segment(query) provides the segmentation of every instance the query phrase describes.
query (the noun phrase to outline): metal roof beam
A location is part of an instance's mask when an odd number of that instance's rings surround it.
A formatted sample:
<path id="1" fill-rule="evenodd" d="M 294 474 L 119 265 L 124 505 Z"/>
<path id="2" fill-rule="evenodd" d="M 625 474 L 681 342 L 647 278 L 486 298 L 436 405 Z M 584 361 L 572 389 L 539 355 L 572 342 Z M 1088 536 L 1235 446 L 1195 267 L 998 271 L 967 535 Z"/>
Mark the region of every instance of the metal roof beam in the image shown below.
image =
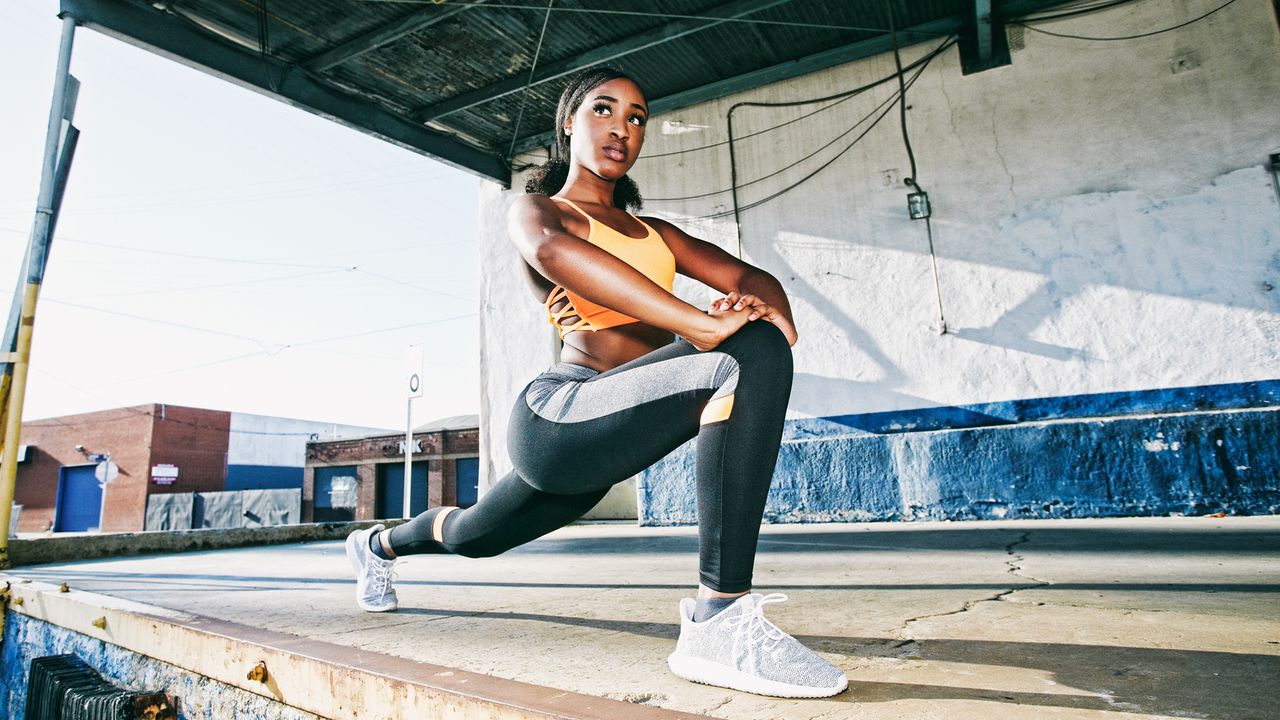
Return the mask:
<path id="1" fill-rule="evenodd" d="M 488 179 L 510 185 L 510 171 L 504 160 L 495 153 L 479 149 L 390 112 L 368 101 L 330 86 L 300 68 L 271 57 L 266 58 L 196 29 L 193 25 L 178 17 L 121 0 L 61 0 L 61 12 L 72 16 L 86 27 L 237 84 L 283 101 L 289 104 Z M 265 87 L 269 77 L 275 88 Z"/>
<path id="2" fill-rule="evenodd" d="M 991 0 L 971 0 L 971 8 L 960 38 L 960 48 L 962 73 L 966 75 L 1011 64 L 1011 57 L 1003 20 L 994 16 Z"/>
<path id="3" fill-rule="evenodd" d="M 974 15 L 978 61 L 985 64 L 991 60 L 993 50 L 991 8 L 991 0 L 974 0 Z"/>
<path id="4" fill-rule="evenodd" d="M 406 35 L 412 34 L 472 9 L 487 0 L 473 0 L 472 4 L 453 6 L 443 10 L 433 3 L 400 19 L 340 44 L 302 63 L 302 67 L 313 72 L 321 72 L 395 41 Z"/>
<path id="5" fill-rule="evenodd" d="M 649 101 L 650 114 L 663 113 L 808 74 L 842 64 L 870 57 L 893 49 L 892 40 L 888 33 L 729 78 Z M 962 19 L 952 17 L 925 23 L 897 31 L 902 35 L 925 39 L 907 41 L 913 44 L 958 33 L 962 26 Z M 514 145 L 517 153 L 549 145 L 553 138 L 553 133 L 548 131 L 521 139 Z"/>
<path id="6" fill-rule="evenodd" d="M 728 22 L 791 1 L 787 0 L 736 0 L 707 11 L 707 15 L 722 18 L 709 21 L 704 18 L 677 20 L 623 40 L 593 49 L 573 57 L 537 68 L 530 85 L 535 85 L 568 75 L 578 70 L 600 64 Z M 527 74 L 510 77 L 486 87 L 475 90 L 414 111 L 410 116 L 421 122 L 427 122 L 521 90 L 526 86 Z"/>

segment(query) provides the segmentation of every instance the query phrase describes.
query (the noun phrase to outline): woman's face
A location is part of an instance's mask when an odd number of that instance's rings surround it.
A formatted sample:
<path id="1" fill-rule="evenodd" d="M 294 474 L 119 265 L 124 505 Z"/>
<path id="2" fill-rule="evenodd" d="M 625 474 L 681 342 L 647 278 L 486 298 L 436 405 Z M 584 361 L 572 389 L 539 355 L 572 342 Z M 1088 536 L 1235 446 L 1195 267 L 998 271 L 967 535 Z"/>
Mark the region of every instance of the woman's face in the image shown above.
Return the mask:
<path id="1" fill-rule="evenodd" d="M 615 181 L 625 175 L 635 162 L 643 143 L 648 114 L 646 101 L 639 88 L 630 79 L 618 78 L 601 84 L 588 92 L 566 126 L 566 131 L 569 135 L 571 156 L 575 162 L 603 179 Z"/>

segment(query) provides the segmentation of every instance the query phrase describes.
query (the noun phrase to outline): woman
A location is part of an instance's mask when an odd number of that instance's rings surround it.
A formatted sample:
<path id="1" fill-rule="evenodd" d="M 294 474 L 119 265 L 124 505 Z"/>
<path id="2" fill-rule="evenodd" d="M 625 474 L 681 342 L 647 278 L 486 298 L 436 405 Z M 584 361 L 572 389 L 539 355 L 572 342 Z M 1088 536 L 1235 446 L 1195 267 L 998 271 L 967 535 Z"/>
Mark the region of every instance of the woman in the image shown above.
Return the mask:
<path id="1" fill-rule="evenodd" d="M 591 509 L 613 485 L 640 472 L 692 437 L 697 437 L 697 500 L 699 521 L 700 581 L 696 597 L 680 601 L 681 635 L 668 664 L 675 674 L 693 681 L 775 696 L 814 697 L 839 694 L 848 684 L 843 673 L 764 618 L 762 607 L 786 596 L 751 594 L 752 568 L 762 514 L 779 447 L 792 376 L 791 347 L 797 338 L 785 292 L 774 277 L 657 218 L 636 218 L 626 211 L 640 204 L 639 192 L 627 174 L 642 147 L 648 113 L 644 95 L 634 81 L 615 69 L 597 68 L 578 74 L 563 91 L 557 110 L 556 157 L 535 174 L 509 212 L 509 230 L 538 298 L 563 340 L 562 359 L 533 380 L 516 400 L 509 431 L 509 448 L 515 468 L 470 508 L 436 507 L 386 532 L 381 525 L 350 535 L 346 549 L 357 574 L 357 602 L 365 611 L 392 611 L 398 606 L 390 577 L 394 558 L 412 553 L 453 553 L 473 557 L 491 557 L 565 525 Z M 726 293 L 706 313 L 678 299 L 670 290 L 676 271 Z"/>

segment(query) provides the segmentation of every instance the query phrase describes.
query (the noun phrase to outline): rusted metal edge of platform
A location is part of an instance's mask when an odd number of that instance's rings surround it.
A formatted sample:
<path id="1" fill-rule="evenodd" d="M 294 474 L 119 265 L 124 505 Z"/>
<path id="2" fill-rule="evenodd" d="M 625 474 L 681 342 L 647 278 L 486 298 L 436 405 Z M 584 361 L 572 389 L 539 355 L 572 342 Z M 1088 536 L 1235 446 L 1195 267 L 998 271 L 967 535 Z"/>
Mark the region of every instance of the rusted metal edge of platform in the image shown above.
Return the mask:
<path id="1" fill-rule="evenodd" d="M 326 718 L 361 720 L 420 717 L 466 720 L 542 718 L 571 719 L 663 720 L 704 717 L 469 672 L 190 614 L 28 580 L 12 575 L 0 575 L 0 584 L 9 583 L 9 610 L 120 646 L 125 649 Z M 252 668 L 265 664 L 265 680 L 250 679 Z"/>

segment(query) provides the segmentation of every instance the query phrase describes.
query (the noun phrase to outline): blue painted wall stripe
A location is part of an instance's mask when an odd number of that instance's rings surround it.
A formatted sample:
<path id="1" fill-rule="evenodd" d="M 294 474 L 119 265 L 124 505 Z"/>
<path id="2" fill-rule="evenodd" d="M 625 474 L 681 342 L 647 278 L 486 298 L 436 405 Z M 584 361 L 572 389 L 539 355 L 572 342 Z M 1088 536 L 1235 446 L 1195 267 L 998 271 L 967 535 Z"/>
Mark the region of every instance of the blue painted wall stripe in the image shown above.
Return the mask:
<path id="1" fill-rule="evenodd" d="M 1161 413 L 1043 422 L 1006 423 L 994 426 L 888 433 L 845 432 L 791 439 L 781 447 L 765 512 L 767 522 L 837 522 L 877 520 L 1043 518 L 1225 513 L 1246 515 L 1280 513 L 1280 404 L 1274 407 Z M 641 525 L 696 524 L 696 452 L 690 441 L 642 473 L 638 485 Z"/>
<path id="2" fill-rule="evenodd" d="M 304 468 L 295 466 L 283 466 L 228 464 L 225 486 L 225 490 L 268 489 L 285 489 L 302 488 L 304 480 Z"/>
<path id="3" fill-rule="evenodd" d="M 986 427 L 1049 420 L 1099 418 L 1136 415 L 1253 408 L 1280 406 L 1280 379 L 1148 390 L 1084 394 L 905 410 L 834 416 L 788 421 L 784 441 L 848 433 L 852 431 L 871 434 L 891 434 L 950 429 Z"/>

